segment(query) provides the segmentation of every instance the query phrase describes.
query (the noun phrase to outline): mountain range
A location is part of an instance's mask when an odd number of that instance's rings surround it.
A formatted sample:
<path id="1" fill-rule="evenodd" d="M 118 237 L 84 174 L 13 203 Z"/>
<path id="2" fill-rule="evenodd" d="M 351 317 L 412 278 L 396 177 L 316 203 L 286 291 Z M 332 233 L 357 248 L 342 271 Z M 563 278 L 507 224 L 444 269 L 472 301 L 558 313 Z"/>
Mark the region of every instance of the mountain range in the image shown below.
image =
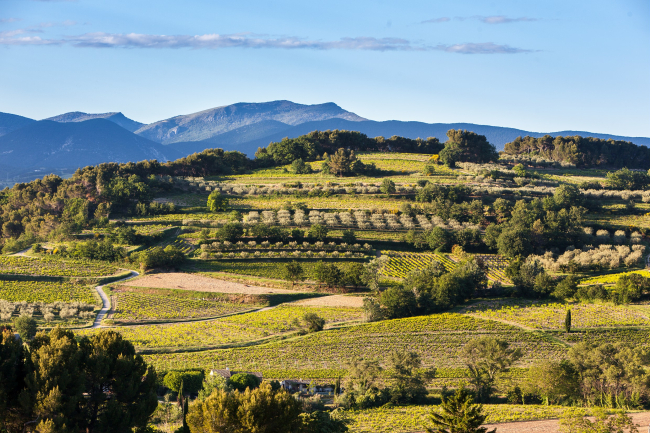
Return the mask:
<path id="1" fill-rule="evenodd" d="M 371 137 L 380 136 L 389 137 L 395 135 L 413 138 L 435 137 L 445 142 L 447 129 L 466 129 L 483 135 L 501 151 L 505 144 L 519 136 L 576 135 L 630 141 L 638 145 L 650 146 L 650 137 L 629 137 L 580 131 L 534 132 L 511 128 L 467 123 L 429 123 L 410 121 L 372 121 L 345 110 L 334 103 L 307 105 L 284 101 L 272 101 L 263 103 L 239 103 L 210 109 L 191 114 L 178 116 L 148 124 L 135 121 L 118 112 L 95 114 L 76 112 L 65 113 L 39 121 L 8 113 L 0 113 L 0 181 L 7 186 L 16 181 L 25 181 L 40 177 L 48 172 L 71 172 L 77 168 L 102 162 L 125 162 L 146 159 L 171 160 L 210 148 L 218 147 L 228 150 L 238 150 L 252 157 L 257 149 L 286 137 L 292 138 L 317 130 L 339 129 L 359 131 Z"/>

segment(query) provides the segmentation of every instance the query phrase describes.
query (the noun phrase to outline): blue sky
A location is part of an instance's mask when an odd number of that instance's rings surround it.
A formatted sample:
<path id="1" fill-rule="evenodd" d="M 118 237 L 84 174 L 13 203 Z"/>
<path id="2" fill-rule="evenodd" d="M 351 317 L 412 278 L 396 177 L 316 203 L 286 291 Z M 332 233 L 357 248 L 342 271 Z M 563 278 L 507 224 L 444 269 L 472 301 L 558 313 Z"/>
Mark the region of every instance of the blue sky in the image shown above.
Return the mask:
<path id="1" fill-rule="evenodd" d="M 126 116 L 145 123 L 235 102 L 257 102 L 285 99 L 308 104 L 332 102 L 372 120 L 414 120 L 428 122 L 469 122 L 548 132 L 569 129 L 633 136 L 650 136 L 650 0 L 440 1 L 314 1 L 81 0 L 71 1 L 35 0 L 0 0 L 0 110 L 39 119 L 70 111 L 101 112 L 122 111 Z"/>

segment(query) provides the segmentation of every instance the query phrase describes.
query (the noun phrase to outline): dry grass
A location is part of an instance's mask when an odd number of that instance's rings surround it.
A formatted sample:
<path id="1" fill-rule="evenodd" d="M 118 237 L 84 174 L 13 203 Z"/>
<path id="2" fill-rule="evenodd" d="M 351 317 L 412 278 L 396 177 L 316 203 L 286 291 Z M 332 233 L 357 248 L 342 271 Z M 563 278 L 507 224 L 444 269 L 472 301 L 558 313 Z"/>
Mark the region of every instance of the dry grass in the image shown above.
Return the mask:
<path id="1" fill-rule="evenodd" d="M 224 293 L 248 294 L 252 295 L 297 293 L 294 291 L 288 290 L 254 286 L 212 278 L 200 275 L 181 273 L 159 273 L 144 276 L 124 283 L 124 285 L 139 287 L 162 288 Z"/>

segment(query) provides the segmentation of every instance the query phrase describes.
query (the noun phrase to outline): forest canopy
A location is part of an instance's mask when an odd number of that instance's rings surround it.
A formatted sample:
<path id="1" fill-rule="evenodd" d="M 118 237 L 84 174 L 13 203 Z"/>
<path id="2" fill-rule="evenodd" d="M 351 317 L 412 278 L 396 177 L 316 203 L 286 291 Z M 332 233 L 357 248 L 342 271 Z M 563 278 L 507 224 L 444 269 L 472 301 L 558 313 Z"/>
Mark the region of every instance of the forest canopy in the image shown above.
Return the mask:
<path id="1" fill-rule="evenodd" d="M 570 136 L 565 137 L 559 136 L 555 138 L 549 135 L 538 138 L 528 136 L 524 137 L 518 137 L 513 141 L 505 144 L 504 153 L 510 155 L 520 155 L 524 154 L 535 155 L 548 159 L 560 162 L 567 162 L 580 167 L 593 167 L 597 166 L 617 168 L 625 167 L 647 169 L 650 165 L 650 148 L 625 141 L 607 140 L 592 137 Z"/>

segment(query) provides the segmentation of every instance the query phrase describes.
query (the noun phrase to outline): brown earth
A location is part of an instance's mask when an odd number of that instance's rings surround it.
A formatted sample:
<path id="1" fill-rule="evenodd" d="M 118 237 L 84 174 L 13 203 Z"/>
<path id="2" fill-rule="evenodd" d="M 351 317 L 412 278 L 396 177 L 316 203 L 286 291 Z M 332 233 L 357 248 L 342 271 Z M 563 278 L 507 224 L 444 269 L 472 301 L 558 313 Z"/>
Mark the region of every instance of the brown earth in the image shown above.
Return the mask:
<path id="1" fill-rule="evenodd" d="M 363 308 L 363 297 L 353 296 L 333 295 L 331 296 L 326 296 L 303 300 L 293 303 L 297 305 L 308 306 L 338 307 L 359 308 Z"/>
<path id="2" fill-rule="evenodd" d="M 224 293 L 231 293 L 257 295 L 264 294 L 280 294 L 297 293 L 291 290 L 254 286 L 212 278 L 200 275 L 183 273 L 158 273 L 148 275 L 122 283 L 125 285 L 139 287 L 163 288 Z"/>
<path id="3" fill-rule="evenodd" d="M 496 428 L 496 433 L 559 433 L 559 420 L 554 419 L 552 420 L 533 421 L 523 422 L 515 422 L 485 425 L 483 426 L 489 429 Z M 644 433 L 650 430 L 648 426 L 650 425 L 650 412 L 629 414 L 638 426 L 639 424 L 639 432 Z"/>

